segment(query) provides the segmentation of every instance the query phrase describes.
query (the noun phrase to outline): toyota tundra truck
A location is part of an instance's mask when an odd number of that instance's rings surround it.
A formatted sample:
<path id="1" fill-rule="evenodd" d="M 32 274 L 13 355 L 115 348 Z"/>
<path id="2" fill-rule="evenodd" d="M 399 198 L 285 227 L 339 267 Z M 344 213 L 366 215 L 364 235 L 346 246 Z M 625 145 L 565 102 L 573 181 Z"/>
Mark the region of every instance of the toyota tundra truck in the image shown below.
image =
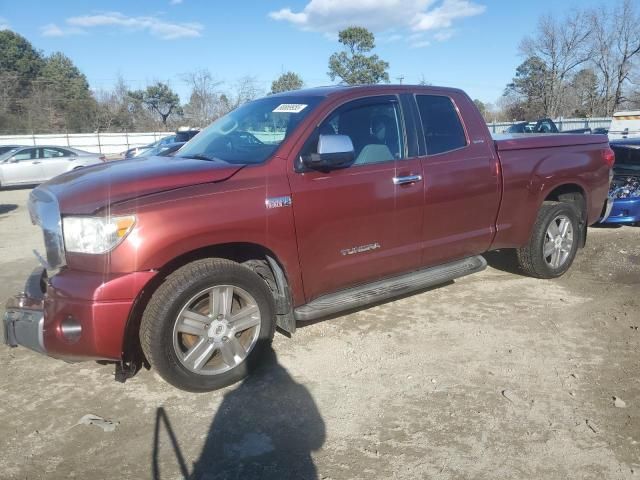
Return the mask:
<path id="1" fill-rule="evenodd" d="M 115 362 L 117 379 L 126 379 L 142 367 L 153 368 L 169 383 L 187 391 L 210 391 L 239 381 L 258 364 L 276 329 L 291 337 L 299 323 L 330 317 L 481 271 L 488 265 L 481 254 L 498 249 L 514 249 L 522 272 L 545 280 L 565 274 L 586 240 L 587 226 L 597 222 L 605 210 L 614 155 L 604 135 L 510 135 L 492 138 L 479 111 L 463 91 L 449 88 L 386 85 L 314 88 L 268 96 L 246 104 L 215 121 L 185 145 L 174 157 L 151 157 L 101 164 L 61 175 L 31 191 L 28 207 L 33 223 L 41 229 L 44 242 L 39 267 L 30 276 L 22 293 L 8 300 L 4 320 L 5 343 L 71 362 L 90 360 Z"/>

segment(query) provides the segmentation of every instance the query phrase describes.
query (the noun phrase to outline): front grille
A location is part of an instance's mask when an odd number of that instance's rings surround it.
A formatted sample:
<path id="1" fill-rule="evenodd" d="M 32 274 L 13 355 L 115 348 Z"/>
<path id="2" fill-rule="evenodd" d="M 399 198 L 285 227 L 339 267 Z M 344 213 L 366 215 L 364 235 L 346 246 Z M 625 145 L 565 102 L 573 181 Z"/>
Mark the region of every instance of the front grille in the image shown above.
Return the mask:
<path id="1" fill-rule="evenodd" d="M 44 242 L 45 252 L 44 258 L 47 270 L 57 270 L 66 264 L 62 231 L 60 211 L 56 197 L 50 192 L 46 188 L 38 187 L 31 192 L 29 200 L 29 210 L 32 222 L 37 225 L 42 229 Z"/>

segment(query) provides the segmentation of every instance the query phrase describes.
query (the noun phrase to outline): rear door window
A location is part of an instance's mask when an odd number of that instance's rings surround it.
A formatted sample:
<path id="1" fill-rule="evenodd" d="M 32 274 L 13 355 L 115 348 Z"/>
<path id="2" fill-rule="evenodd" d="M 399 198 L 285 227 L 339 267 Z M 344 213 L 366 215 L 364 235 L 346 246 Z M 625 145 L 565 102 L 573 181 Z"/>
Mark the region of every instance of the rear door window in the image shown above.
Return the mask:
<path id="1" fill-rule="evenodd" d="M 64 151 L 62 149 L 54 148 L 42 148 L 41 151 L 41 158 L 58 158 L 66 156 Z"/>
<path id="2" fill-rule="evenodd" d="M 449 97 L 437 95 L 417 95 L 416 99 L 421 119 L 425 140 L 427 155 L 432 155 L 439 154 L 465 147 L 467 145 L 467 141 L 465 133 L 457 111 L 452 101 Z"/>

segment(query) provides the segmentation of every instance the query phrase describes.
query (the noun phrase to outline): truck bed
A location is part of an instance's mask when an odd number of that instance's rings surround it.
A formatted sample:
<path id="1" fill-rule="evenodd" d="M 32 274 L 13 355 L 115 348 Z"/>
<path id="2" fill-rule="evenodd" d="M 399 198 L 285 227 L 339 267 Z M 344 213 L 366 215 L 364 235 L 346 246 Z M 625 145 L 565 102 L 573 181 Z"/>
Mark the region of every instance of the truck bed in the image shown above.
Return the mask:
<path id="1" fill-rule="evenodd" d="M 602 159 L 602 152 L 609 147 L 607 135 L 559 134 L 503 134 L 492 136 L 500 161 L 502 181 L 502 198 L 496 224 L 497 233 L 492 248 L 516 248 L 526 243 L 530 235 L 542 199 L 547 197 L 559 185 L 571 184 L 583 192 L 585 202 L 586 222 L 590 225 L 597 221 L 603 209 L 602 199 L 607 198 L 610 168 Z"/>
<path id="2" fill-rule="evenodd" d="M 608 137 L 604 135 L 577 134 L 494 134 L 492 137 L 498 151 L 502 151 L 541 148 L 574 146 L 596 144 L 608 144 Z"/>

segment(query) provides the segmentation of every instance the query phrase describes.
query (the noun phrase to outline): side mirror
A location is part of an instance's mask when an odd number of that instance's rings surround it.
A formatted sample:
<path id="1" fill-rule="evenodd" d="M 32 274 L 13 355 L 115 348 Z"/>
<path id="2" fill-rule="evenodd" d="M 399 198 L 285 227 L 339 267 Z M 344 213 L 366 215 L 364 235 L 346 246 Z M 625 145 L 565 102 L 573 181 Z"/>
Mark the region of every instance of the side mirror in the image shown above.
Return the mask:
<path id="1" fill-rule="evenodd" d="M 318 142 L 318 153 L 306 155 L 301 158 L 304 165 L 309 168 L 319 170 L 327 170 L 344 167 L 350 165 L 355 159 L 353 143 L 348 135 L 320 135 Z"/>

